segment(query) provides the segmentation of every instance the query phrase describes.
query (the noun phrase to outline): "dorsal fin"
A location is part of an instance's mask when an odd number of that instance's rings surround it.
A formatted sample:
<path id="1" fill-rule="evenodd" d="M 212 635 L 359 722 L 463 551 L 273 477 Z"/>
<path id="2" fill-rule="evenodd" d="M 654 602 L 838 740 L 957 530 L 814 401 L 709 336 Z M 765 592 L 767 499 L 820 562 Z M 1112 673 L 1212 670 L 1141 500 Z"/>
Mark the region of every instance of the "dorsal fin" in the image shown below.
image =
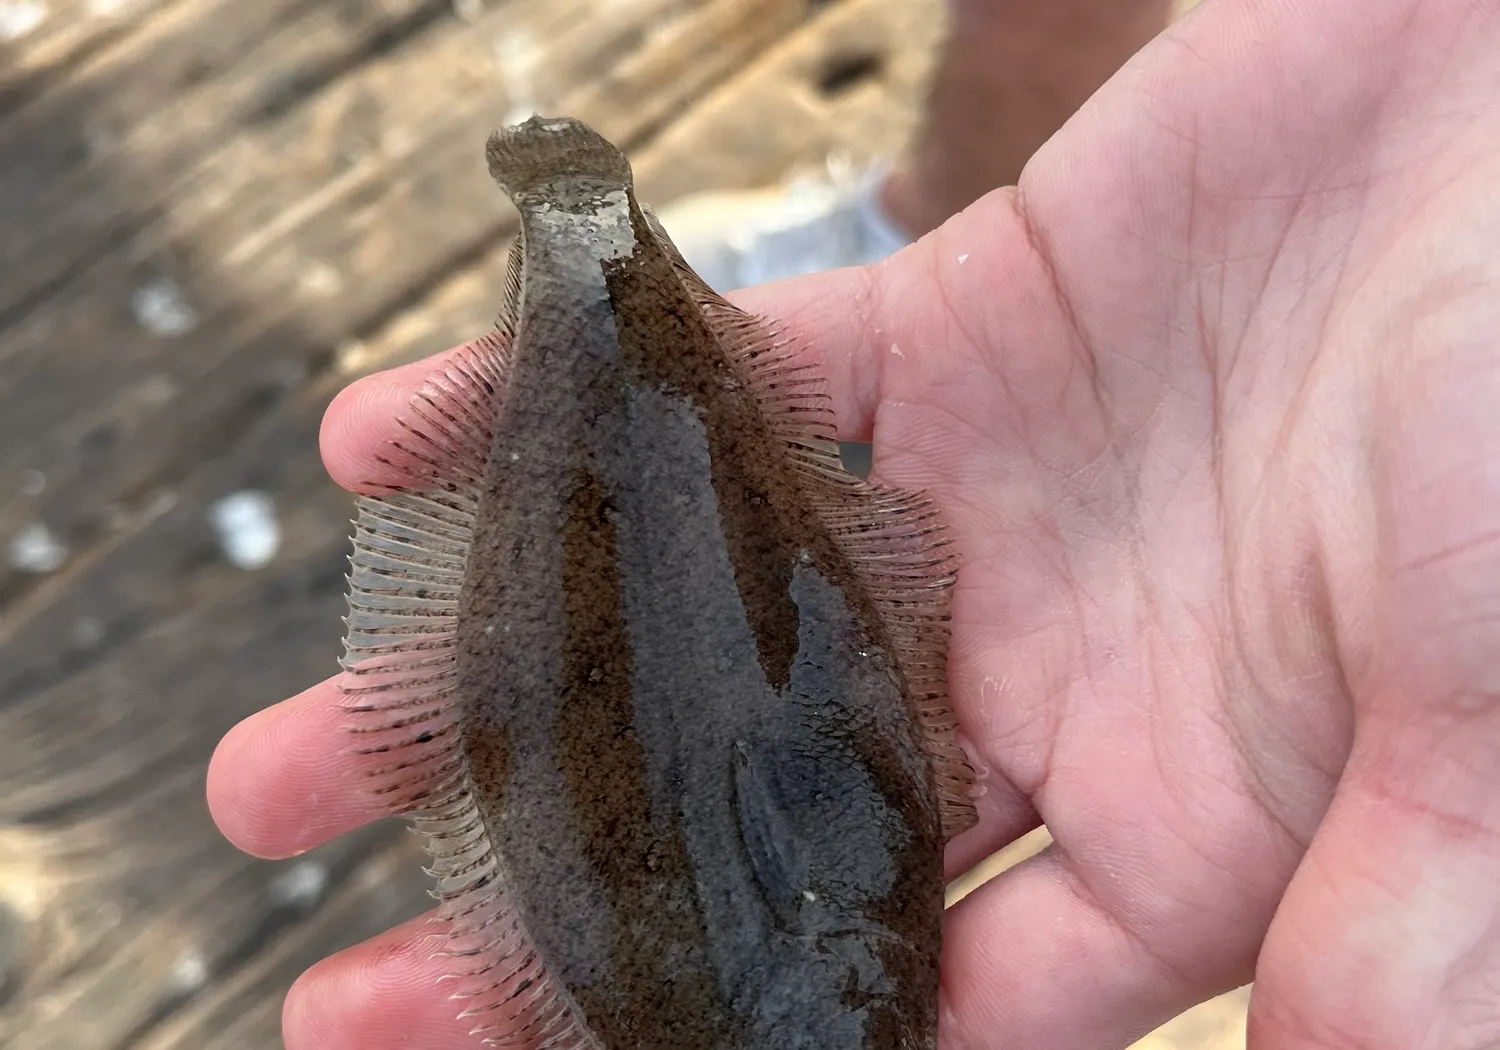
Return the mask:
<path id="1" fill-rule="evenodd" d="M 642 206 L 650 226 L 672 258 L 678 277 L 721 338 L 803 481 L 809 502 L 825 523 L 834 540 L 864 580 L 896 648 L 895 657 L 922 728 L 940 802 L 944 834 L 950 838 L 973 826 L 978 819 L 973 800 L 974 773 L 959 743 L 947 691 L 948 600 L 958 564 L 934 504 L 922 494 L 865 482 L 844 471 L 837 446 L 834 413 L 816 366 L 806 363 L 796 345 L 767 321 L 743 311 L 709 288 L 685 261 L 652 211 Z"/>

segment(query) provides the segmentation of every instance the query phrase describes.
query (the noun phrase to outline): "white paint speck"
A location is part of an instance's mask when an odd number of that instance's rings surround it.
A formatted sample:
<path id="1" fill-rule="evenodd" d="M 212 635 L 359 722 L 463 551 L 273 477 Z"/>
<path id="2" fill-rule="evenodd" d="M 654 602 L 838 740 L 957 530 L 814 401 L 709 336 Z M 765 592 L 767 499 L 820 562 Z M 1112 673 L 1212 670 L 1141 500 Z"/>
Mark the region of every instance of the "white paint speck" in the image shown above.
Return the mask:
<path id="1" fill-rule="evenodd" d="M 801 895 L 809 902 L 814 902 L 818 899 L 816 894 L 810 890 L 804 890 Z"/>
<path id="2" fill-rule="evenodd" d="M 40 495 L 45 490 L 47 478 L 41 470 L 29 469 L 20 474 L 20 488 L 23 495 L 33 497 Z"/>
<path id="3" fill-rule="evenodd" d="M 132 296 L 131 307 L 138 323 L 149 332 L 162 337 L 175 337 L 190 331 L 198 322 L 198 314 L 186 300 L 180 287 L 171 278 L 158 278 L 141 287 Z"/>
<path id="4" fill-rule="evenodd" d="M 905 354 L 901 349 L 898 344 L 892 343 L 890 347 L 890 352 L 897 357 L 905 358 Z"/>
<path id="5" fill-rule="evenodd" d="M 325 890 L 328 880 L 328 870 L 323 864 L 312 860 L 305 860 L 294 865 L 276 877 L 270 888 L 272 898 L 283 904 L 305 907 L 316 902 Z"/>
<path id="6" fill-rule="evenodd" d="M 67 558 L 68 550 L 42 522 L 33 522 L 26 526 L 12 538 L 9 549 L 10 561 L 15 568 L 23 572 L 38 574 L 46 574 L 60 568 Z"/>
<path id="7" fill-rule="evenodd" d="M 231 494 L 216 502 L 210 509 L 210 519 L 226 556 L 230 562 L 241 569 L 254 570 L 262 568 L 269 563 L 279 549 L 280 532 L 273 501 L 266 493 L 250 490 L 243 490 Z"/>
<path id="8" fill-rule="evenodd" d="M 969 257 L 969 253 L 965 253 L 957 256 L 957 261 L 959 265 L 963 265 Z"/>
<path id="9" fill-rule="evenodd" d="M 519 462 L 520 458 L 520 454 L 516 452 L 509 453 L 509 458 L 511 462 Z"/>
<path id="10" fill-rule="evenodd" d="M 172 963 L 169 976 L 172 986 L 180 992 L 190 992 L 201 988 L 209 978 L 207 962 L 196 948 L 189 947 L 184 949 Z"/>
<path id="11" fill-rule="evenodd" d="M 49 13 L 47 5 L 39 0 L 0 0 L 0 40 L 16 40 L 30 33 L 44 21 Z"/>

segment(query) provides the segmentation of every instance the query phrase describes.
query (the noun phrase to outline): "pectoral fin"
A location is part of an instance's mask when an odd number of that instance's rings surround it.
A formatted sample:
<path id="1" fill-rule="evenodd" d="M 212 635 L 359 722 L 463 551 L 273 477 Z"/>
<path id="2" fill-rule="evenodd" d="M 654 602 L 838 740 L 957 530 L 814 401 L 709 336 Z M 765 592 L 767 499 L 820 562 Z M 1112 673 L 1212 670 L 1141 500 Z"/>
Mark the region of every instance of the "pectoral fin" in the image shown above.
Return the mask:
<path id="1" fill-rule="evenodd" d="M 737 823 L 741 839 L 749 856 L 752 870 L 767 900 L 781 919 L 784 929 L 792 925 L 803 893 L 808 889 L 810 867 L 805 846 L 788 816 L 771 779 L 753 756 L 752 748 L 744 742 L 735 742 L 731 754 Z"/>

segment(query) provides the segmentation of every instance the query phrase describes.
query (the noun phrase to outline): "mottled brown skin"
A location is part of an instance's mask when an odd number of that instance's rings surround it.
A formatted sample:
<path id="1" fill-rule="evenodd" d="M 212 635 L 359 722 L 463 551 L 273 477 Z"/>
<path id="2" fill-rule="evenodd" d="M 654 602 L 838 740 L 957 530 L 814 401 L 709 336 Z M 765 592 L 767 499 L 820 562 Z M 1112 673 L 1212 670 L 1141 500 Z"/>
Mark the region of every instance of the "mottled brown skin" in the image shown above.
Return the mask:
<path id="1" fill-rule="evenodd" d="M 631 196 L 625 159 L 595 135 L 550 164 L 529 161 L 527 136 L 548 134 L 533 120 L 491 152 L 492 168 L 522 212 L 525 271 L 504 406 L 495 424 L 458 624 L 460 688 L 470 706 L 465 743 L 481 811 L 521 918 L 552 975 L 568 991 L 587 1026 L 607 1050 L 892 1050 L 935 1045 L 943 838 L 929 764 L 887 633 L 858 574 L 830 536 L 740 371 L 674 269 L 673 258 Z"/>

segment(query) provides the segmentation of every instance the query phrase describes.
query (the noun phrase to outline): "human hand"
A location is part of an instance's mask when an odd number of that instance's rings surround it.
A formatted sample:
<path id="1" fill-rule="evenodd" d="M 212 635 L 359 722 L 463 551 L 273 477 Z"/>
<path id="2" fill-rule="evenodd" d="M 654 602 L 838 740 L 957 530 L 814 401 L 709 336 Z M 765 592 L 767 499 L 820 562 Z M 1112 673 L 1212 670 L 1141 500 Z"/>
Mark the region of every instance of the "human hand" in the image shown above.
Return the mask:
<path id="1" fill-rule="evenodd" d="M 779 318 L 823 359 L 847 438 L 873 437 L 880 479 L 926 490 L 943 506 L 964 562 L 955 596 L 950 686 L 974 761 L 990 770 L 980 825 L 949 848 L 954 874 L 1045 818 L 1056 844 L 953 908 L 945 930 L 943 1043 L 949 1048 L 1120 1046 L 1189 1004 L 1254 977 L 1251 1047 L 1478 1048 L 1500 1042 L 1500 429 L 1493 417 L 1500 400 L 1500 126 L 1500 11 L 1490 2 L 1214 0 L 1149 46 L 1035 157 L 1016 191 L 998 191 L 890 262 L 744 293 L 741 304 Z M 286 857 L 381 816 L 350 767 L 332 681 L 248 720 L 225 738 L 210 774 L 210 800 L 224 833 L 253 854 Z M 294 987 L 285 1017 L 288 1048 L 467 1047 L 416 923 L 319 964 Z M 338 398 L 324 423 L 324 461 L 343 484 L 379 477 L 373 455 L 432 362 L 365 379 Z"/>

